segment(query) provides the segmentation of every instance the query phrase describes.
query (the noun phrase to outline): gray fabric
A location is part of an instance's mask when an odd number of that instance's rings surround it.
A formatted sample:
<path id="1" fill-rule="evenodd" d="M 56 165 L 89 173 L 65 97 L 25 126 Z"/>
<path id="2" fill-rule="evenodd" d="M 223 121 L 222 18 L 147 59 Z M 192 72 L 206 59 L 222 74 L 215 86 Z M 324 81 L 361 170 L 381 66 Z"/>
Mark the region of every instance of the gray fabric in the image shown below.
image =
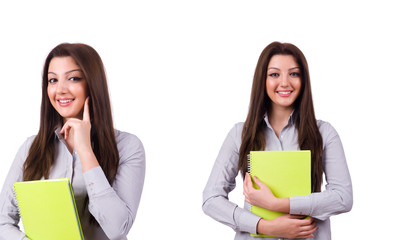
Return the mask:
<path id="1" fill-rule="evenodd" d="M 59 133 L 59 128 L 55 133 L 57 137 L 55 141 L 56 153 L 55 161 L 50 170 L 50 179 L 59 178 L 69 178 L 71 182 L 85 239 L 90 240 L 119 239 L 127 239 L 127 235 L 135 219 L 141 196 L 144 182 L 145 172 L 145 154 L 143 146 L 140 140 L 134 135 L 116 130 L 115 133 L 120 159 L 118 171 L 112 187 L 109 184 L 100 166 L 93 168 L 86 172 L 82 173 L 81 164 L 78 154 L 74 150 L 72 154 L 68 151 L 64 139 Z M 18 223 L 20 219 L 18 213 L 17 203 L 14 197 L 12 184 L 15 182 L 22 181 L 22 168 L 30 147 L 34 139 L 34 136 L 27 139 L 25 143 L 21 146 L 17 154 L 4 183 L 0 197 L 0 239 L 9 240 L 15 240 L 26 239 L 25 234 L 18 229 Z M 90 213 L 95 217 L 99 224 L 97 226 L 89 224 L 89 220 Z M 83 213 L 84 201 L 88 193 L 89 199 L 88 207 Z"/>
<path id="2" fill-rule="evenodd" d="M 325 190 L 319 193 L 314 193 L 306 196 L 290 197 L 290 213 L 293 214 L 310 216 L 316 219 L 316 223 L 319 228 L 314 234 L 316 240 L 324 240 L 331 239 L 330 221 L 329 217 L 333 215 L 345 212 L 350 211 L 353 203 L 352 187 L 351 180 L 344 153 L 342 144 L 336 131 L 329 123 L 318 120 L 317 123 L 323 139 L 323 167 L 326 181 Z M 241 135 L 243 127 L 243 123 L 238 123 L 231 130 L 225 140 L 218 155 L 206 186 L 203 192 L 203 209 L 206 214 L 218 221 L 232 228 L 236 231 L 235 240 L 254 239 L 249 233 L 256 233 L 257 225 L 260 218 L 249 211 L 250 205 L 244 201 L 244 208 L 239 207 L 234 203 L 229 201 L 228 194 L 235 188 L 239 156 L 239 151 L 241 143 Z M 265 121 L 266 151 L 299 150 L 298 139 L 298 132 L 290 116 L 288 123 L 282 130 L 278 139 L 266 116 Z M 282 238 L 264 238 L 265 240 Z"/>

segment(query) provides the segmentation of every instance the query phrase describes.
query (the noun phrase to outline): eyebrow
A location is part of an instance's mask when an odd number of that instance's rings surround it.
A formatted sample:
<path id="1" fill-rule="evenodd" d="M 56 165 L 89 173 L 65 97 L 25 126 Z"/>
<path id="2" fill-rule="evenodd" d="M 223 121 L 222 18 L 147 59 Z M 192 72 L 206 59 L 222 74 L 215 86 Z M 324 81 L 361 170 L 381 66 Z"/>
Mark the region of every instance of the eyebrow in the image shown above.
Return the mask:
<path id="1" fill-rule="evenodd" d="M 66 75 L 73 72 L 77 71 L 82 72 L 82 70 L 80 69 L 74 69 L 69 71 L 68 71 L 64 74 Z M 52 74 L 57 75 L 56 73 L 52 72 L 48 72 L 48 74 Z"/>
<path id="2" fill-rule="evenodd" d="M 293 67 L 287 70 L 300 69 L 300 67 L 299 67 Z M 271 69 L 280 70 L 279 68 L 274 67 L 270 67 L 267 69 Z"/>

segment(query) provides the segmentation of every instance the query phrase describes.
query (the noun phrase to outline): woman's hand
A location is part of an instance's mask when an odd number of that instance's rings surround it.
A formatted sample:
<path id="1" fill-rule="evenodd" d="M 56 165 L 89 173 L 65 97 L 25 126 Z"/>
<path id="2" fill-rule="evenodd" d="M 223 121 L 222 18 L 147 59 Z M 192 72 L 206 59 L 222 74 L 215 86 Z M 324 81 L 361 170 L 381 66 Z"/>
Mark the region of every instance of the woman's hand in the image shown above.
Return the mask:
<path id="1" fill-rule="evenodd" d="M 257 233 L 264 234 L 272 236 L 288 238 L 310 238 L 314 237 L 313 233 L 318 229 L 313 218 L 305 219 L 304 220 L 305 216 L 302 216 L 286 214 L 276 218 L 272 220 L 268 220 L 260 219 L 257 226 Z"/>
<path id="2" fill-rule="evenodd" d="M 94 167 L 99 165 L 91 146 L 91 141 L 90 137 L 91 125 L 89 111 L 89 98 L 87 98 L 84 105 L 83 114 L 83 119 L 69 118 L 63 126 L 60 133 L 64 134 L 65 140 L 71 142 L 73 147 L 76 151 L 80 157 L 83 172 L 84 172 Z"/>
<path id="3" fill-rule="evenodd" d="M 60 133 L 64 134 L 65 141 L 72 140 L 73 146 L 72 146 L 78 153 L 82 151 L 87 151 L 91 149 L 91 142 L 90 137 L 91 125 L 89 113 L 88 98 L 87 98 L 84 104 L 83 115 L 83 119 L 71 118 L 67 119 L 60 132 Z"/>
<path id="4" fill-rule="evenodd" d="M 290 209 L 290 202 L 289 198 L 279 198 L 275 197 L 267 185 L 262 182 L 255 175 L 253 178 L 254 181 L 259 188 L 260 189 L 255 189 L 252 183 L 251 176 L 247 173 L 246 173 L 243 185 L 243 192 L 246 201 L 253 205 L 261 207 L 268 210 L 286 213 L 289 213 Z"/>

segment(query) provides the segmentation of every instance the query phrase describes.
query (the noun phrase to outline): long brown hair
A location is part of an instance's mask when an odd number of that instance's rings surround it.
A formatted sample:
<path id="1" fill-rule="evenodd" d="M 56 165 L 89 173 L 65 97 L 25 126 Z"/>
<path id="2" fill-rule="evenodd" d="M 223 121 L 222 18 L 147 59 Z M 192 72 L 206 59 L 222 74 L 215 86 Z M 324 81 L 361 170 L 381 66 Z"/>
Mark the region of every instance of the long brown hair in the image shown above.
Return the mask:
<path id="1" fill-rule="evenodd" d="M 89 99 L 89 106 L 91 125 L 91 142 L 94 153 L 104 173 L 110 184 L 112 184 L 115 178 L 119 164 L 119 156 L 112 119 L 109 95 L 104 67 L 101 59 L 98 53 L 90 46 L 83 44 L 74 44 L 64 43 L 55 47 L 48 55 L 44 64 L 42 80 L 42 98 L 41 103 L 40 126 L 38 133 L 33 142 L 29 150 L 27 158 L 24 164 L 23 180 L 36 180 L 42 178 L 49 179 L 50 169 L 53 164 L 55 155 L 55 143 L 56 137 L 54 132 L 58 126 L 62 126 L 63 119 L 54 108 L 51 104 L 47 93 L 49 64 L 54 57 L 72 57 L 82 71 L 88 87 Z M 88 201 L 88 197 L 86 197 L 86 204 Z"/>
<path id="2" fill-rule="evenodd" d="M 311 150 L 311 172 L 312 192 L 320 192 L 321 188 L 323 171 L 322 164 L 322 157 L 323 153 L 322 144 L 322 138 L 318 128 L 315 116 L 312 97 L 308 65 L 305 57 L 301 51 L 295 46 L 289 43 L 272 42 L 262 52 L 257 63 L 254 76 L 248 115 L 243 127 L 241 147 L 239 153 L 239 162 L 238 169 L 244 177 L 247 170 L 247 156 L 251 150 L 265 150 L 266 144 L 264 129 L 265 127 L 264 115 L 270 111 L 271 105 L 271 100 L 267 94 L 266 87 L 267 70 L 270 59 L 275 55 L 290 55 L 294 57 L 301 70 L 302 85 L 300 94 L 294 102 L 294 112 L 292 116 L 298 131 L 298 142 L 301 150 Z"/>

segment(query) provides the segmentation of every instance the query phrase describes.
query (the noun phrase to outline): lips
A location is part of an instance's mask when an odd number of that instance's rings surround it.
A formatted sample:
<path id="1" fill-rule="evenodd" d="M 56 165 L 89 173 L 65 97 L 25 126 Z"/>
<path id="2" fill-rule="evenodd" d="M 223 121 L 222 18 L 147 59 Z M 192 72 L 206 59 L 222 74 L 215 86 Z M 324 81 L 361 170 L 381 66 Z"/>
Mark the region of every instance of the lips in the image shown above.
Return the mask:
<path id="1" fill-rule="evenodd" d="M 63 99 L 57 99 L 57 102 L 60 104 L 58 105 L 65 107 L 63 106 L 67 106 L 71 104 L 74 100 L 74 99 L 65 98 Z"/>
<path id="2" fill-rule="evenodd" d="M 277 94 L 282 97 L 289 97 L 293 91 L 289 90 L 282 90 L 280 91 L 276 91 Z"/>

